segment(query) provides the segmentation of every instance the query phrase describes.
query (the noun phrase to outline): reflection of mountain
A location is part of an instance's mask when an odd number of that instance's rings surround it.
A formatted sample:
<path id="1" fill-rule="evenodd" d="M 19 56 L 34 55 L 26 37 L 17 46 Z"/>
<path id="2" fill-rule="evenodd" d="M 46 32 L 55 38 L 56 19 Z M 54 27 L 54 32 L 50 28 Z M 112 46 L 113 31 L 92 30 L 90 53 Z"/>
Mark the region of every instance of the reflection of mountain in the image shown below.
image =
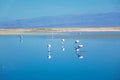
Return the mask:
<path id="1" fill-rule="evenodd" d="M 120 26 L 120 13 L 105 13 L 103 14 L 84 15 L 79 15 L 63 16 L 54 16 L 42 17 L 30 19 L 26 19 L 16 20 L 0 22 L 0 28 L 19 28 L 17 27 L 24 28 L 32 28 L 37 27 L 35 28 L 42 27 L 98 27 L 102 26 L 105 27 L 103 26 L 107 27 L 111 26 L 112 27 Z"/>

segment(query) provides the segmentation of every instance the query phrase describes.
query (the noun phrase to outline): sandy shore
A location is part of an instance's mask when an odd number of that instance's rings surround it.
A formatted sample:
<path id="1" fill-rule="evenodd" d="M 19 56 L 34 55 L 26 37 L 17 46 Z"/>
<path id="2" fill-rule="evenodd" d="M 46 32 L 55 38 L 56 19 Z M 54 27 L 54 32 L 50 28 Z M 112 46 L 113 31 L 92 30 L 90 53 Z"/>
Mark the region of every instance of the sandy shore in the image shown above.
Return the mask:
<path id="1" fill-rule="evenodd" d="M 99 28 L 0 28 L 0 35 L 13 35 L 28 34 L 28 35 L 31 34 L 42 34 L 51 33 L 55 33 L 70 32 L 120 32 L 120 27 L 101 27 Z"/>

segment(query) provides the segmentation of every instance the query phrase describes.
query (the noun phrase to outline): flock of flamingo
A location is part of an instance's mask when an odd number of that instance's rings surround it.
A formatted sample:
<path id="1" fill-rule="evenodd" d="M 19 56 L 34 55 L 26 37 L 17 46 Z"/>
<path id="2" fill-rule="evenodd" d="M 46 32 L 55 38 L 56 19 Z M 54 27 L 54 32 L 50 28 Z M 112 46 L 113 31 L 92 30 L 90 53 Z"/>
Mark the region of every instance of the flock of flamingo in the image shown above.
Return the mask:
<path id="1" fill-rule="evenodd" d="M 75 40 L 74 47 L 75 52 L 79 59 L 83 59 L 85 57 L 79 53 L 80 49 L 83 48 L 83 45 L 78 43 L 81 42 L 79 40 Z M 51 51 L 51 44 L 49 44 L 47 45 L 48 51 L 48 59 L 51 59 L 52 57 L 50 53 Z M 62 51 L 65 51 L 65 49 L 64 45 L 65 39 L 63 39 L 61 40 L 62 48 L 61 46 Z M 20 35 L 20 42 L 23 42 L 23 35 Z"/>
<path id="2" fill-rule="evenodd" d="M 78 43 L 81 42 L 79 40 L 75 40 L 74 47 L 76 54 L 77 55 L 79 59 L 83 59 L 85 57 L 83 55 L 79 54 L 80 49 L 83 48 L 83 45 Z M 51 50 L 51 44 L 49 44 L 47 45 L 48 49 L 48 59 L 51 59 L 52 57 L 50 53 L 51 52 L 50 48 Z M 63 39 L 61 40 L 62 46 L 62 51 L 66 50 L 65 49 L 64 45 L 65 39 Z"/>

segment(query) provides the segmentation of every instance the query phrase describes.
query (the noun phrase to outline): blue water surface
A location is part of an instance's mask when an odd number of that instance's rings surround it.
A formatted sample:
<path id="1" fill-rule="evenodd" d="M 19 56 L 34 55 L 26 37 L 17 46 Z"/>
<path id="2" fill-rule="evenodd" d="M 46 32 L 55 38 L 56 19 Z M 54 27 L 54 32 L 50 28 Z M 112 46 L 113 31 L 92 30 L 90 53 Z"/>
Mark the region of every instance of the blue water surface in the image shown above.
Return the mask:
<path id="1" fill-rule="evenodd" d="M 114 38 L 113 37 L 109 38 L 65 38 L 65 40 L 64 44 L 61 44 L 61 39 L 64 37 L 60 37 L 57 34 L 57 38 L 54 38 L 54 35 L 49 34 L 47 35 L 23 35 L 23 42 L 20 41 L 20 37 L 19 35 L 9 36 L 0 36 L 0 80 L 120 80 L 120 37 Z M 75 41 L 76 39 L 81 40 L 79 44 L 83 44 L 85 46 L 84 47 L 80 49 L 79 54 L 83 55 L 84 57 L 83 59 L 79 59 L 75 51 L 74 47 Z M 48 54 L 48 49 L 46 45 L 51 44 L 50 55 L 51 53 L 52 58 L 50 59 L 47 58 Z M 64 45 L 66 51 L 62 51 L 61 46 Z M 84 36 L 85 34 L 87 35 L 89 33 L 85 33 Z M 67 35 L 71 35 L 69 34 L 64 34 Z M 112 34 L 116 34 L 118 33 L 114 33 Z M 63 33 L 62 36 L 64 35 Z"/>

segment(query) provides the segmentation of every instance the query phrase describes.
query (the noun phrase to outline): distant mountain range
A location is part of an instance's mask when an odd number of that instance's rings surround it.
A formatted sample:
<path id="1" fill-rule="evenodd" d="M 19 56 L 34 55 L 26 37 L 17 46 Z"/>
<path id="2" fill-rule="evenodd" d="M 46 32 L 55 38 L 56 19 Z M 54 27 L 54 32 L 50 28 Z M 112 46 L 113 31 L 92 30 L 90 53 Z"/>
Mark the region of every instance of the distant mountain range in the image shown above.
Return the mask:
<path id="1" fill-rule="evenodd" d="M 27 19 L 9 20 L 11 19 L 8 20 L 6 20 L 4 19 L 5 20 L 0 19 L 0 28 L 42 28 L 57 27 L 120 27 L 120 13 L 118 12 L 114 13 L 116 12 L 112 13 L 106 13 L 94 14 L 86 15 L 88 14 L 81 15 L 77 15 L 61 16 L 50 16 L 42 17 Z"/>

